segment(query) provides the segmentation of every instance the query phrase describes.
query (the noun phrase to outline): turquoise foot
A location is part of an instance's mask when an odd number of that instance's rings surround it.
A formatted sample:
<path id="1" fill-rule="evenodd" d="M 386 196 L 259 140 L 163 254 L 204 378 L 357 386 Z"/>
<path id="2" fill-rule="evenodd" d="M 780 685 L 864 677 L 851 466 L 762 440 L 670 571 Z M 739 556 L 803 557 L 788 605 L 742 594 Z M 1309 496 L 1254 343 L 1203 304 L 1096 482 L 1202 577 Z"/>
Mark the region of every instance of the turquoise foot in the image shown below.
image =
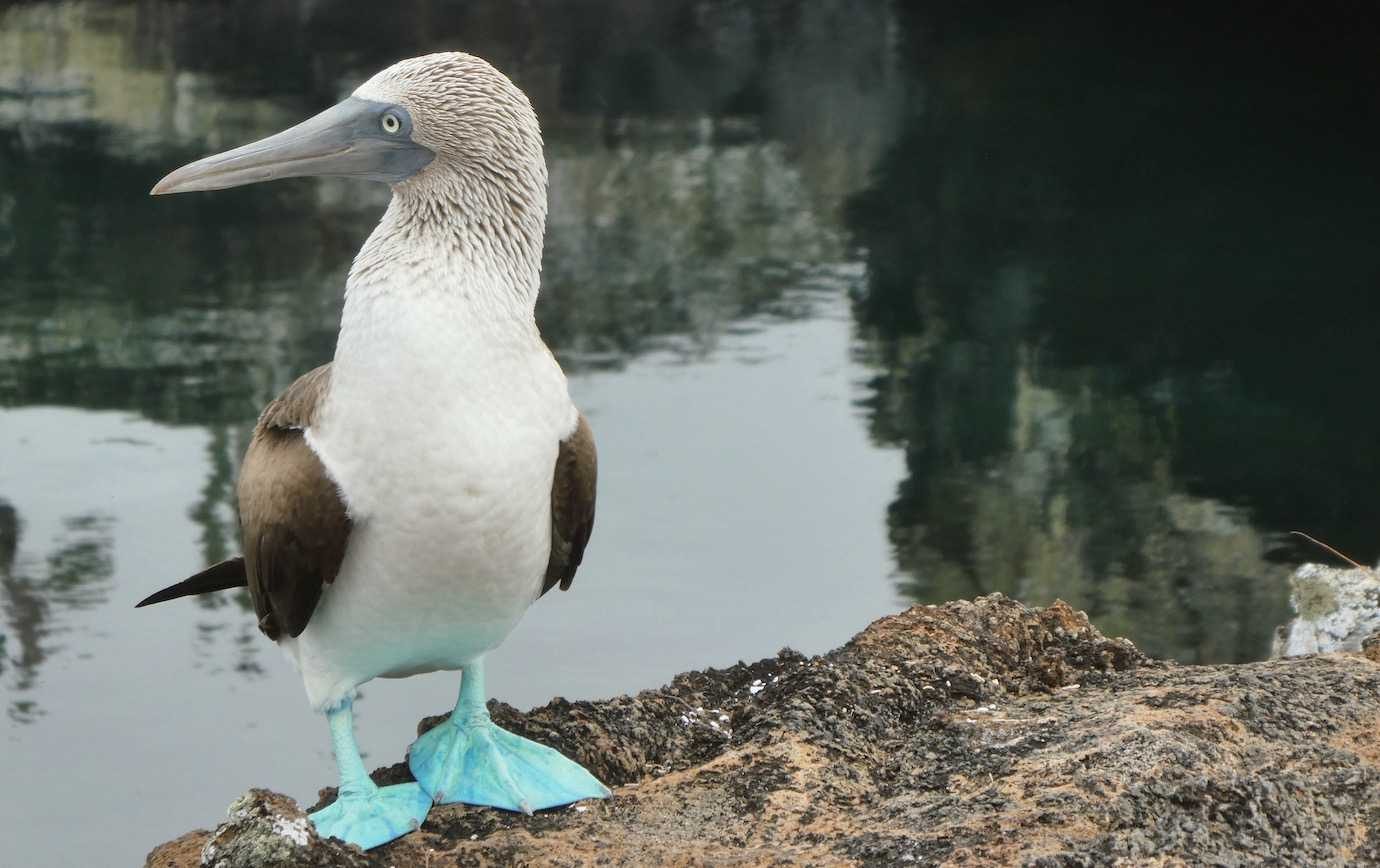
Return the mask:
<path id="1" fill-rule="evenodd" d="M 456 724 L 454 716 L 421 736 L 409 749 L 409 766 L 423 789 L 430 793 L 437 804 L 461 803 L 488 806 L 527 813 L 590 798 L 608 798 L 612 792 L 582 767 L 555 750 L 499 728 L 483 713 L 469 716 L 465 722 Z"/>
<path id="2" fill-rule="evenodd" d="M 415 782 L 379 788 L 374 786 L 361 792 L 342 793 L 335 802 L 309 815 L 320 837 L 334 837 L 368 850 L 398 838 L 420 827 L 433 803 L 431 797 Z"/>

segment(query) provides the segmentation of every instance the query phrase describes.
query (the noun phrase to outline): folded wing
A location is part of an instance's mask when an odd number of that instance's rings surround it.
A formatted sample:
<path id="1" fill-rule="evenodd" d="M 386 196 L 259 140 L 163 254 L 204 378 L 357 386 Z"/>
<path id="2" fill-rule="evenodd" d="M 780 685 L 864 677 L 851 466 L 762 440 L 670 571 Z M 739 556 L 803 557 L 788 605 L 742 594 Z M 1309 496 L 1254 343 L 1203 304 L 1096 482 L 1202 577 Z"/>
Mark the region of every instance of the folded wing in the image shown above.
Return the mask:
<path id="1" fill-rule="evenodd" d="M 582 414 L 574 431 L 560 443 L 552 487 L 552 533 L 551 550 L 542 591 L 543 595 L 557 584 L 564 590 L 568 589 L 580 564 L 592 530 L 595 510 L 597 467 L 597 457 L 592 431 Z"/>
<path id="2" fill-rule="evenodd" d="M 262 412 L 242 465 L 238 490 L 241 530 L 247 583 L 261 629 L 270 639 L 298 636 L 307 626 L 325 585 L 336 580 L 352 528 L 339 489 L 307 442 L 304 434 L 315 422 L 330 385 L 330 365 L 323 365 L 299 378 Z"/>

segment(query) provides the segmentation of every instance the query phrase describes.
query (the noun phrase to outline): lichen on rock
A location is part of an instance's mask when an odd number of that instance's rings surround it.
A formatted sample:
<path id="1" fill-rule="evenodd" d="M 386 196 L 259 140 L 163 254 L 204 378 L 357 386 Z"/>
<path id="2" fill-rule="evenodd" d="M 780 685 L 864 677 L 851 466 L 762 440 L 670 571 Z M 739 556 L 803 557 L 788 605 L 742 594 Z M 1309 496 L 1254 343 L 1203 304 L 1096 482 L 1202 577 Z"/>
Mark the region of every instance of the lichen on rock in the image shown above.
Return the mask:
<path id="1" fill-rule="evenodd" d="M 490 709 L 501 726 L 554 745 L 615 786 L 615 798 L 524 816 L 465 806 L 435 807 L 421 830 L 366 854 L 311 835 L 303 847 L 281 831 L 302 814 L 285 798 L 258 790 L 217 833 L 194 833 L 153 851 L 148 865 L 190 868 L 212 842 L 217 866 L 280 864 L 244 860 L 291 852 L 301 865 L 382 866 L 500 864 L 948 864 L 981 865 L 1226 864 L 1357 864 L 1380 859 L 1380 744 L 1380 666 L 1361 655 L 1332 655 L 1235 666 L 1183 667 L 1148 659 L 1126 640 L 1108 639 L 1064 603 L 1037 610 L 995 594 L 974 601 L 916 607 L 876 622 L 834 652 L 810 658 L 790 651 L 755 663 L 682 674 L 665 687 L 599 702 L 556 701 L 524 714 L 497 702 Z M 380 784 L 408 778 L 402 763 L 374 773 Z"/>
<path id="2" fill-rule="evenodd" d="M 251 789 L 229 806 L 226 819 L 205 841 L 200 850 L 198 864 L 204 868 L 317 868 L 366 868 L 370 863 L 358 849 L 344 846 L 340 841 L 320 839 L 310 821 L 294 801 L 287 797 L 264 789 Z M 177 865 L 176 861 L 154 861 L 152 854 L 148 865 Z"/>
<path id="3" fill-rule="evenodd" d="M 1283 657 L 1326 652 L 1360 650 L 1363 641 L 1380 631 L 1380 572 L 1366 568 L 1338 569 L 1315 564 L 1303 564 L 1290 577 L 1291 590 L 1290 601 L 1297 616 L 1278 630 L 1272 656 Z"/>

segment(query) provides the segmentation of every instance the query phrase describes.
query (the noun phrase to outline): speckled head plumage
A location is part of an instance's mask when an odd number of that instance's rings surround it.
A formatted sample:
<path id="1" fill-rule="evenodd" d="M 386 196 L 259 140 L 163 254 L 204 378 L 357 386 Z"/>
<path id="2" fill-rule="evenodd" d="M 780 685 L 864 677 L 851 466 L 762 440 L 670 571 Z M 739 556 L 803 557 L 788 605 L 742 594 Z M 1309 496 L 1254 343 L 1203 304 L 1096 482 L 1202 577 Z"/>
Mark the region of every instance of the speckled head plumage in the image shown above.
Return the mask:
<path id="1" fill-rule="evenodd" d="M 445 52 L 403 60 L 374 75 L 354 92 L 354 98 L 401 106 L 412 117 L 412 140 L 436 154 L 436 159 L 417 173 L 422 176 L 446 169 L 469 175 L 502 177 L 518 173 L 538 176 L 531 180 L 545 182 L 540 124 L 525 94 L 493 66 L 478 57 L 460 52 Z"/>
<path id="2" fill-rule="evenodd" d="M 408 123 L 411 140 L 434 155 L 434 160 L 394 186 L 395 206 L 405 217 L 407 229 L 449 236 L 471 251 L 497 261 L 494 266 L 523 271 L 516 279 L 534 295 L 547 207 L 547 176 L 539 121 L 526 95 L 504 75 L 483 59 L 460 52 L 445 52 L 403 60 L 372 76 L 351 97 L 372 104 L 397 106 Z"/>
<path id="3" fill-rule="evenodd" d="M 279 134 L 194 162 L 171 173 L 154 186 L 154 194 L 220 189 L 288 177 L 337 175 L 386 182 L 407 192 L 443 191 L 461 181 L 493 186 L 518 199 L 544 199 L 546 175 L 539 122 L 525 94 L 493 66 L 478 57 L 460 52 L 444 52 L 403 60 L 374 75 L 343 102 Z"/>
<path id="4" fill-rule="evenodd" d="M 487 270 L 497 283 L 514 287 L 525 311 L 535 297 L 545 222 L 547 178 L 540 127 L 529 100 L 518 87 L 486 61 L 462 52 L 444 52 L 403 60 L 374 75 L 339 104 L 281 133 L 195 162 L 170 173 L 152 190 L 156 194 L 217 189 L 289 177 L 335 175 L 390 183 L 395 195 L 387 216 L 356 261 L 355 278 L 377 273 L 383 266 L 409 256 L 416 263 L 437 259 L 437 251 L 457 255 L 468 262 L 463 271 Z"/>

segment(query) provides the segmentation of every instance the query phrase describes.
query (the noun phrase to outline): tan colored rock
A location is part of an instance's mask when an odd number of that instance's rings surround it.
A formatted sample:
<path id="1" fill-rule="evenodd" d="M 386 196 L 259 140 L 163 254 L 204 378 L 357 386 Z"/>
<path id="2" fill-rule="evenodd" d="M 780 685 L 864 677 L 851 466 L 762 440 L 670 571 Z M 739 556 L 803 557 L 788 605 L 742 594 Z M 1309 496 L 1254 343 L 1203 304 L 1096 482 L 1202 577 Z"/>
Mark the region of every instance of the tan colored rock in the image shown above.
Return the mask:
<path id="1" fill-rule="evenodd" d="M 560 747 L 617 788 L 615 798 L 527 816 L 460 806 L 435 808 L 420 832 L 366 854 L 314 839 L 298 849 L 299 864 L 396 866 L 517 864 L 698 865 L 854 864 L 995 865 L 1364 864 L 1380 858 L 1380 666 L 1360 655 L 1331 655 L 1236 666 L 1182 667 L 1148 660 L 1126 641 L 1108 639 L 1063 603 L 1039 611 L 994 595 L 882 618 L 837 651 L 811 659 L 789 652 L 754 664 L 680 675 L 666 688 L 596 703 L 556 701 L 524 715 L 495 702 L 490 706 L 500 724 Z M 300 815 L 280 797 L 255 790 L 236 809 L 257 821 L 256 831 L 233 819 L 217 833 L 221 841 L 252 839 Z M 151 853 L 148 866 L 197 866 L 205 832 L 185 836 Z M 402 764 L 375 773 L 381 783 L 407 779 Z"/>

